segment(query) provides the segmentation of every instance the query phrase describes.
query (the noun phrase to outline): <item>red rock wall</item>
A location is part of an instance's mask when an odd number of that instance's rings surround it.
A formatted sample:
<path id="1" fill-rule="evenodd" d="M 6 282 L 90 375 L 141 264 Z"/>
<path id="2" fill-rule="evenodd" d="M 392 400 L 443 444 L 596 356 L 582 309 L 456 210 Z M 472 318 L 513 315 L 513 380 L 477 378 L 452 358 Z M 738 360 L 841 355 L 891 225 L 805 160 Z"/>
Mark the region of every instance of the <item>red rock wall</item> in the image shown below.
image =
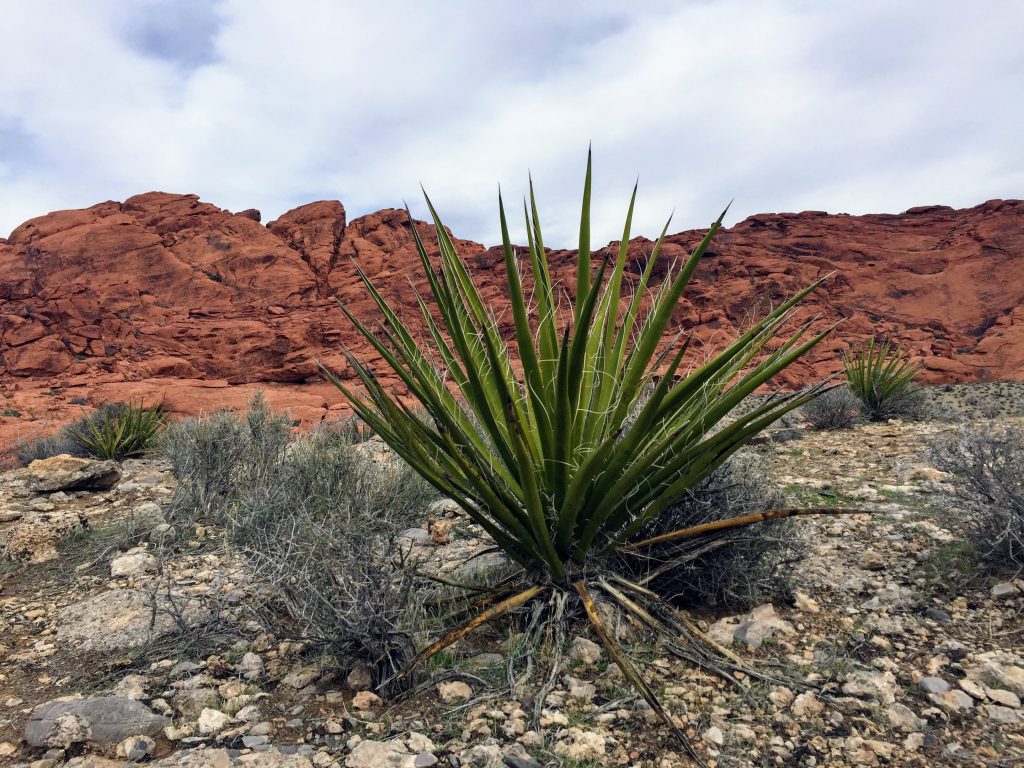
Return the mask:
<path id="1" fill-rule="evenodd" d="M 138 397 L 184 414 L 243 404 L 253 389 L 271 387 L 271 400 L 311 423 L 342 406 L 336 392 L 318 381 L 315 359 L 343 369 L 337 345 L 342 339 L 368 355 L 331 298 L 336 295 L 362 317 L 373 320 L 376 312 L 354 273 L 353 259 L 413 321 L 419 316 L 408 281 L 425 290 L 403 211 L 385 210 L 348 222 L 342 204 L 332 200 L 299 207 L 264 227 L 256 210 L 233 214 L 188 195 L 151 193 L 82 210 L 56 212 L 26 222 L 0 243 L 0 409 L 0 445 L 73 416 L 76 402 Z M 783 384 L 796 385 L 838 370 L 838 352 L 874 334 L 891 333 L 924 363 L 926 380 L 942 382 L 1024 378 L 1024 201 L 992 201 L 964 211 L 935 205 L 896 215 L 849 216 L 814 213 L 757 215 L 720 232 L 673 319 L 674 329 L 691 328 L 708 352 L 734 336 L 736 328 L 821 275 L 837 273 L 808 303 L 806 313 L 820 313 L 822 324 L 846 319 L 833 338 L 785 376 Z M 505 299 L 500 250 L 459 241 L 487 298 L 498 305 Z M 554 275 L 572 291 L 575 253 L 562 250 L 551 255 Z M 704 233 L 692 230 L 669 237 L 665 254 L 682 258 Z M 640 237 L 630 243 L 630 257 L 640 269 L 652 243 Z M 430 229 L 421 222 L 420 230 L 429 242 Z"/>

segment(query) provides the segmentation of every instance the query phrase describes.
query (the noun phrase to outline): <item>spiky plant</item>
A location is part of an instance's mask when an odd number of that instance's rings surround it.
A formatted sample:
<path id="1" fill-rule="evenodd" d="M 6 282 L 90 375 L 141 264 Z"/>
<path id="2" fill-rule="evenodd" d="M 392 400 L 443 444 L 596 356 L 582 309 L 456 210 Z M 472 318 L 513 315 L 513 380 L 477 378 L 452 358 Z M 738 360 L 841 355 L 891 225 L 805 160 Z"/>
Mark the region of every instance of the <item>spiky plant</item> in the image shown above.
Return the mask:
<path id="1" fill-rule="evenodd" d="M 499 212 L 505 267 L 514 331 L 509 344 L 428 197 L 440 255 L 434 260 L 424 245 L 410 214 L 410 227 L 439 319 L 423 295 L 415 294 L 434 349 L 417 339 L 359 267 L 355 267 L 384 318 L 380 327 L 371 327 L 341 307 L 354 326 L 404 384 L 423 410 L 414 410 L 385 389 L 365 363 L 346 351 L 347 359 L 364 389 L 362 393 L 325 371 L 364 421 L 437 489 L 460 504 L 522 570 L 479 606 L 483 611 L 418 654 L 410 668 L 458 640 L 474 628 L 541 596 L 576 597 L 614 660 L 659 715 L 682 737 L 645 682 L 616 644 L 595 607 L 592 591 L 598 589 L 652 628 L 681 629 L 676 619 L 645 609 L 651 590 L 614 573 L 616 559 L 662 544 L 812 511 L 788 509 L 742 516 L 640 540 L 638 533 L 766 426 L 818 395 L 820 387 L 772 398 L 738 415 L 735 406 L 821 341 L 831 329 L 813 333 L 807 321 L 783 338 L 778 332 L 793 319 L 797 304 L 821 282 L 809 286 L 749 328 L 720 354 L 698 365 L 687 359 L 690 338 L 683 333 L 663 344 L 676 306 L 725 214 L 716 220 L 693 253 L 656 286 L 652 280 L 669 224 L 665 225 L 632 292 L 627 291 L 624 278 L 636 191 L 634 187 L 616 259 L 605 258 L 592 275 L 590 240 L 591 166 L 589 156 L 584 186 L 574 297 L 563 297 L 565 320 L 558 312 L 560 287 L 552 283 L 532 183 L 524 212 L 533 289 L 530 303 L 499 192 Z"/>
<path id="2" fill-rule="evenodd" d="M 873 421 L 904 415 L 913 415 L 919 409 L 920 391 L 914 380 L 921 367 L 909 360 L 906 351 L 895 346 L 890 338 L 877 343 L 873 337 L 862 351 L 852 355 L 844 354 L 842 359 L 846 378 L 850 389 L 860 402 L 867 417 Z"/>
<path id="3" fill-rule="evenodd" d="M 95 414 L 87 415 L 67 428 L 68 439 L 84 453 L 103 459 L 123 459 L 142 455 L 150 446 L 156 434 L 165 424 L 165 415 L 158 410 L 128 403 L 103 404 Z"/>

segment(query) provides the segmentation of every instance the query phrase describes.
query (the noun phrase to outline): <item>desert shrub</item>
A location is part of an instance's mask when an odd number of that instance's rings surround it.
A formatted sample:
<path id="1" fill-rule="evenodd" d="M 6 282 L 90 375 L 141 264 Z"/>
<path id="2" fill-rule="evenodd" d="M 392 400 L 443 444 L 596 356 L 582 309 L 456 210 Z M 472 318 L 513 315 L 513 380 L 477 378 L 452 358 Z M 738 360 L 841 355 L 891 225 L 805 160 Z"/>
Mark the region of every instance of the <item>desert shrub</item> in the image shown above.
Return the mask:
<path id="1" fill-rule="evenodd" d="M 245 416 L 229 411 L 221 411 L 206 417 L 183 420 L 168 426 L 160 438 L 160 451 L 170 461 L 172 472 L 179 482 L 169 508 L 173 519 L 202 519 L 212 522 L 224 522 L 229 509 L 236 500 L 239 492 L 252 477 L 265 476 L 270 467 L 280 462 L 289 442 L 291 422 L 287 415 L 274 415 L 261 395 L 256 393 Z"/>
<path id="2" fill-rule="evenodd" d="M 130 403 L 103 403 L 94 413 L 88 414 L 66 426 L 62 431 L 64 438 L 72 447 L 75 454 L 104 459 L 120 460 L 140 456 L 152 447 L 154 439 L 165 423 L 166 417 L 160 410 Z"/>
<path id="3" fill-rule="evenodd" d="M 53 434 L 18 442 L 11 449 L 18 465 L 25 466 L 38 459 L 44 459 L 63 454 L 77 455 L 78 451 L 61 431 Z"/>
<path id="4" fill-rule="evenodd" d="M 165 416 L 160 411 L 122 402 L 101 404 L 94 413 L 84 415 L 65 426 L 54 434 L 19 442 L 11 450 L 18 464 L 25 467 L 35 460 L 66 454 L 79 457 L 120 460 L 140 456 L 153 447 L 165 421 Z"/>
<path id="5" fill-rule="evenodd" d="M 802 407 L 801 412 L 804 418 L 813 429 L 823 430 L 848 429 L 854 426 L 861 416 L 860 401 L 854 396 L 849 387 L 844 385 L 826 391 Z"/>
<path id="6" fill-rule="evenodd" d="M 273 414 L 260 396 L 255 397 L 246 416 L 227 411 L 170 425 L 160 444 L 179 483 L 169 509 L 171 520 L 202 521 L 224 526 L 230 543 L 244 556 L 254 579 L 271 586 L 299 628 L 303 639 L 338 656 L 366 660 L 381 681 L 391 676 L 414 651 L 409 628 L 413 621 L 415 568 L 397 542 L 400 533 L 421 521 L 426 503 L 436 492 L 402 462 L 376 462 L 359 446 L 369 437 L 354 419 L 325 426 L 306 436 L 292 440 L 290 418 Z"/>
<path id="7" fill-rule="evenodd" d="M 377 463 L 353 445 L 323 432 L 293 442 L 282 462 L 266 465 L 242 487 L 231 518 L 230 538 L 245 555 L 257 578 L 276 587 L 291 616 L 300 624 L 303 637 L 342 657 L 363 659 L 374 669 L 378 683 L 391 676 L 412 657 L 414 649 L 409 630 L 415 614 L 414 573 L 408 552 L 397 544 L 401 532 L 422 521 L 425 505 L 436 492 L 403 462 Z"/>
<path id="8" fill-rule="evenodd" d="M 981 560 L 990 568 L 996 570 L 1024 567 L 1024 427 L 1019 425 L 1001 426 L 988 424 L 981 426 L 964 426 L 952 433 L 940 435 L 931 444 L 931 457 L 936 467 L 952 475 L 950 490 L 954 503 L 950 505 L 946 523 L 973 546 Z"/>
<path id="9" fill-rule="evenodd" d="M 803 547 L 795 526 L 788 519 L 766 523 L 756 533 L 748 528 L 723 531 L 716 537 L 670 543 L 645 552 L 642 557 L 629 557 L 622 562 L 638 579 L 651 579 L 646 583 L 658 593 L 680 606 L 708 605 L 733 610 L 744 610 L 758 604 L 787 596 L 790 592 L 789 565 L 800 558 Z M 672 531 L 736 516 L 779 509 L 785 505 L 785 495 L 774 485 L 756 456 L 741 452 L 730 459 L 695 487 L 683 495 L 659 517 L 637 534 L 637 540 L 646 539 Z"/>
<path id="10" fill-rule="evenodd" d="M 919 366 L 909 360 L 905 351 L 894 346 L 890 339 L 877 343 L 871 338 L 867 347 L 859 353 L 851 355 L 843 355 L 843 364 L 848 386 L 859 401 L 864 415 L 872 421 L 881 421 L 892 418 L 921 418 L 925 412 L 924 393 L 914 380 L 920 370 Z"/>

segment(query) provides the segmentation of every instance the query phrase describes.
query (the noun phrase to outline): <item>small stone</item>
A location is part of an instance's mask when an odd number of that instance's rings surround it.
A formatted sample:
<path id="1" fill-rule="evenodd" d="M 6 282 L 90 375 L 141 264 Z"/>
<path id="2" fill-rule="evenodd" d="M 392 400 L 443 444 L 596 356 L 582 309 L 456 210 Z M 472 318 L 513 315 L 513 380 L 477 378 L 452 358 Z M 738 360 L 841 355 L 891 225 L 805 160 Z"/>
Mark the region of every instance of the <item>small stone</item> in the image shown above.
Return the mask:
<path id="1" fill-rule="evenodd" d="M 934 703 L 949 711 L 957 713 L 969 710 L 974 707 L 974 700 L 966 693 L 958 689 L 952 689 L 939 693 L 933 693 L 929 694 L 929 699 Z"/>
<path id="2" fill-rule="evenodd" d="M 355 709 L 363 711 L 375 710 L 382 706 L 382 699 L 377 695 L 369 691 L 364 690 L 356 693 L 352 700 L 352 704 Z"/>
<path id="3" fill-rule="evenodd" d="M 794 699 L 794 694 L 792 690 L 784 686 L 777 686 L 770 692 L 769 697 L 776 709 L 783 710 L 792 704 Z"/>
<path id="4" fill-rule="evenodd" d="M 470 686 L 464 682 L 460 681 L 453 681 L 438 684 L 438 693 L 441 700 L 447 704 L 458 704 L 469 700 L 472 696 L 472 690 Z"/>
<path id="5" fill-rule="evenodd" d="M 251 749 L 268 744 L 268 737 L 264 735 L 257 735 L 247 734 L 242 737 L 242 742 L 244 747 Z"/>
<path id="6" fill-rule="evenodd" d="M 1015 709 L 1021 707 L 1021 701 L 1019 697 L 1011 691 L 998 689 L 990 689 L 985 690 L 988 698 L 994 701 L 998 704 Z"/>
<path id="7" fill-rule="evenodd" d="M 867 550 L 861 556 L 859 560 L 860 567 L 870 571 L 880 571 L 885 569 L 887 564 L 883 556 L 876 551 L 872 550 Z"/>
<path id="8" fill-rule="evenodd" d="M 813 691 L 807 691 L 796 696 L 793 702 L 791 710 L 794 715 L 798 717 L 804 717 L 808 715 L 818 714 L 822 712 L 824 708 Z"/>
<path id="9" fill-rule="evenodd" d="M 529 756 L 507 754 L 502 757 L 502 761 L 507 768 L 544 768 L 541 764 Z"/>
<path id="10" fill-rule="evenodd" d="M 994 585 L 991 589 L 990 594 L 993 599 L 1003 599 L 1013 597 L 1019 594 L 1021 592 L 1013 582 L 1003 582 Z"/>
<path id="11" fill-rule="evenodd" d="M 404 737 L 404 742 L 407 748 L 411 753 L 432 752 L 436 749 L 432 740 L 423 734 L 412 731 Z"/>
<path id="12" fill-rule="evenodd" d="M 346 678 L 346 683 L 351 690 L 356 691 L 363 691 L 371 689 L 373 685 L 373 675 L 368 665 L 364 662 L 360 661 L 353 665 Z"/>
<path id="13" fill-rule="evenodd" d="M 260 721 L 262 715 L 257 705 L 249 704 L 238 710 L 235 715 L 236 719 L 243 722 L 251 723 L 255 723 Z"/>
<path id="14" fill-rule="evenodd" d="M 26 741 L 33 747 L 52 746 L 69 746 L 76 741 L 76 734 L 82 735 L 82 740 L 87 740 L 103 746 L 113 746 L 132 736 L 156 734 L 169 723 L 169 719 L 155 714 L 139 701 L 110 696 L 101 696 L 84 699 L 57 699 L 36 707 L 25 726 L 24 735 Z"/>
<path id="15" fill-rule="evenodd" d="M 923 613 L 924 617 L 944 626 L 948 625 L 952 622 L 952 618 L 948 612 L 933 606 L 929 606 Z"/>
<path id="16" fill-rule="evenodd" d="M 1024 721 L 1019 711 L 1008 707 L 993 705 L 987 705 L 985 708 L 989 719 L 1004 724 L 1017 724 Z"/>
<path id="17" fill-rule="evenodd" d="M 48 493 L 58 491 L 85 490 L 93 491 L 111 489 L 120 479 L 121 473 L 116 461 L 99 461 L 63 455 L 33 461 L 28 467 L 26 486 L 32 491 L 39 493 Z"/>
<path id="18" fill-rule="evenodd" d="M 319 678 L 321 674 L 320 670 L 314 667 L 297 667 L 290 672 L 283 678 L 282 683 L 295 689 L 300 690 L 308 686 L 314 681 Z"/>
<path id="19" fill-rule="evenodd" d="M 0 742 L 0 757 L 5 757 L 13 755 L 17 750 L 17 746 L 9 742 Z"/>
<path id="20" fill-rule="evenodd" d="M 414 768 L 431 768 L 438 764 L 438 759 L 433 753 L 424 751 L 416 755 L 413 764 Z"/>
<path id="21" fill-rule="evenodd" d="M 985 690 L 980 684 L 968 678 L 964 678 L 958 681 L 959 687 L 975 699 L 978 700 L 983 700 L 987 698 Z"/>
<path id="22" fill-rule="evenodd" d="M 916 715 L 910 708 L 903 704 L 898 702 L 890 705 L 887 710 L 887 714 L 888 718 L 892 724 L 908 731 L 921 731 L 926 727 L 927 722 Z"/>
<path id="23" fill-rule="evenodd" d="M 801 611 L 807 613 L 819 613 L 821 609 L 819 605 L 814 599 L 802 592 L 796 591 L 794 594 L 794 603 L 796 608 Z"/>
<path id="24" fill-rule="evenodd" d="M 589 639 L 581 636 L 574 637 L 570 651 L 570 659 L 580 662 L 588 666 L 593 666 L 600 662 L 603 657 L 603 651 L 600 645 Z"/>
<path id="25" fill-rule="evenodd" d="M 264 663 L 262 659 L 258 654 L 251 652 L 246 652 L 242 657 L 236 666 L 236 670 L 247 680 L 254 680 L 260 678 L 264 673 Z"/>
<path id="26" fill-rule="evenodd" d="M 703 738 L 706 742 L 720 746 L 724 745 L 724 735 L 720 728 L 713 726 L 704 731 Z"/>
<path id="27" fill-rule="evenodd" d="M 554 749 L 555 753 L 567 759 L 581 761 L 598 761 L 604 757 L 606 750 L 606 737 L 596 732 L 575 727 L 571 727 L 563 734 L 562 739 L 555 744 Z"/>
<path id="28" fill-rule="evenodd" d="M 218 710 L 208 708 L 204 708 L 200 714 L 197 723 L 199 733 L 203 735 L 210 735 L 218 733 L 223 730 L 234 721 L 230 716 Z"/>
<path id="29" fill-rule="evenodd" d="M 929 694 L 941 694 L 950 690 L 950 684 L 940 677 L 929 676 L 921 679 L 919 683 L 920 687 Z"/>
<path id="30" fill-rule="evenodd" d="M 152 739 L 146 736 L 136 736 L 126 739 L 120 743 L 117 751 L 119 756 L 123 757 L 127 760 L 133 762 L 137 762 L 142 760 L 152 753 L 156 747 L 156 742 Z"/>
<path id="31" fill-rule="evenodd" d="M 1024 668 L 1009 664 L 1004 664 L 993 661 L 986 661 L 980 666 L 968 670 L 968 677 L 993 688 L 1010 690 L 1020 696 L 1024 696 Z"/>
<path id="32" fill-rule="evenodd" d="M 409 753 L 399 739 L 384 742 L 365 740 L 360 742 L 354 746 L 345 761 L 345 767 L 350 768 L 415 768 L 415 756 Z"/>

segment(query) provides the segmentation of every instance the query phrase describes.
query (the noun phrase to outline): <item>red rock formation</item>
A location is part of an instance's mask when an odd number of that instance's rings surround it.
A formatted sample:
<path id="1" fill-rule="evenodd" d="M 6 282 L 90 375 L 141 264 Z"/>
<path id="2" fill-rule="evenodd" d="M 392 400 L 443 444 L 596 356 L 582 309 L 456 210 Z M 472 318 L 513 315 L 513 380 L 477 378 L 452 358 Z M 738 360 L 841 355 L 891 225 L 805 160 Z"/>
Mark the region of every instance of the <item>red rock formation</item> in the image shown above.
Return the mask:
<path id="1" fill-rule="evenodd" d="M 338 344 L 345 340 L 373 362 L 373 356 L 348 327 L 332 298 L 337 296 L 362 317 L 374 320 L 376 312 L 355 274 L 354 260 L 414 322 L 419 315 L 408 280 L 425 290 L 403 211 L 385 210 L 347 222 L 344 206 L 333 200 L 295 208 L 264 227 L 256 210 L 233 214 L 187 195 L 151 193 L 82 210 L 56 212 L 23 223 L 0 246 L 0 415 L 0 447 L 22 436 L 47 429 L 74 414 L 77 403 L 136 397 L 184 415 L 243 404 L 255 388 L 269 388 L 271 402 L 310 424 L 343 407 L 336 392 L 319 380 L 315 360 L 343 370 Z M 838 352 L 874 334 L 891 333 L 923 362 L 929 382 L 1024 378 L 1024 201 L 992 201 L 965 211 L 935 205 L 896 215 L 851 216 L 816 213 L 756 215 L 719 234 L 674 317 L 674 329 L 691 328 L 709 352 L 734 336 L 736 328 L 821 275 L 837 273 L 808 303 L 807 313 L 820 313 L 822 324 L 845 318 L 839 332 L 782 381 L 792 386 L 837 370 Z M 459 240 L 487 299 L 499 305 L 505 299 L 500 251 Z M 572 291 L 575 253 L 552 252 L 553 273 Z M 704 233 L 694 230 L 669 237 L 665 254 L 681 258 Z M 639 237 L 630 243 L 630 258 L 638 272 L 652 244 Z M 430 242 L 430 228 L 420 222 L 420 232 Z"/>

